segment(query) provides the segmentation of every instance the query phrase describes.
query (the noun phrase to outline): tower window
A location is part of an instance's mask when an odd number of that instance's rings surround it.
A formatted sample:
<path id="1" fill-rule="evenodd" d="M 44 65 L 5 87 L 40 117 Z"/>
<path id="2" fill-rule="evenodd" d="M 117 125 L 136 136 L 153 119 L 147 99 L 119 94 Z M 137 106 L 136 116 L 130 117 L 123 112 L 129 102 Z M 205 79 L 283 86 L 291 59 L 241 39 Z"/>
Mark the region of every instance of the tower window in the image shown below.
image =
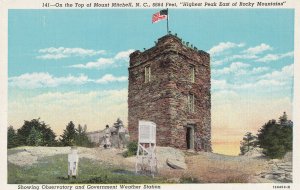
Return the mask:
<path id="1" fill-rule="evenodd" d="M 193 84 L 195 81 L 195 66 L 191 66 L 190 69 L 190 79 Z"/>
<path id="2" fill-rule="evenodd" d="M 188 97 L 188 111 L 192 113 L 193 111 L 194 113 L 194 101 L 195 103 L 194 99 L 195 99 L 193 94 L 189 94 Z"/>
<path id="3" fill-rule="evenodd" d="M 151 70 L 150 65 L 149 65 L 145 67 L 145 83 L 147 83 L 151 81 Z"/>

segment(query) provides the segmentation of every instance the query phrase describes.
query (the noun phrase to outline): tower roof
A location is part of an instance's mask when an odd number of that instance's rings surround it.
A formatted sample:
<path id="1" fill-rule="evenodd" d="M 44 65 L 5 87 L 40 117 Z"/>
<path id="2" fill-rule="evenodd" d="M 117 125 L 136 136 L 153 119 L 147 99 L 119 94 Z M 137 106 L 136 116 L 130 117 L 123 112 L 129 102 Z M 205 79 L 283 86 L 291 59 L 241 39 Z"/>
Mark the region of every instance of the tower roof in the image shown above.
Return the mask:
<path id="1" fill-rule="evenodd" d="M 130 54 L 130 67 L 134 67 L 144 63 L 158 56 L 159 55 L 169 53 L 174 53 L 182 55 L 190 59 L 197 59 L 194 61 L 198 62 L 202 62 L 204 61 L 200 61 L 204 58 L 208 58 L 208 60 L 210 56 L 207 52 L 200 50 L 199 50 L 195 47 L 189 44 L 189 42 L 185 42 L 177 36 L 170 34 L 168 34 L 164 36 L 160 38 L 159 38 L 155 44 L 155 46 L 142 52 L 138 50 Z"/>

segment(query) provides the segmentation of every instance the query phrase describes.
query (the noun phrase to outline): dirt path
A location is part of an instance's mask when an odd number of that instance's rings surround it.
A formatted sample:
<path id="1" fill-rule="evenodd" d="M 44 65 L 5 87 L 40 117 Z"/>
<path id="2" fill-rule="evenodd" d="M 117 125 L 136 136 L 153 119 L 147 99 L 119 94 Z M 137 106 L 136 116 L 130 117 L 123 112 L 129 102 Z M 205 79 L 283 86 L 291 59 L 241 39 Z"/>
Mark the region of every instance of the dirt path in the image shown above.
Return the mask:
<path id="1" fill-rule="evenodd" d="M 255 176 L 258 171 L 266 170 L 266 160 L 264 159 L 252 158 L 240 156 L 229 156 L 212 153 L 201 152 L 196 155 L 187 156 L 186 158 L 187 166 L 188 164 L 189 175 L 196 178 L 200 181 L 210 182 L 217 183 L 243 183 L 248 182 L 253 180 L 253 176 Z M 262 182 L 271 182 L 265 180 Z"/>

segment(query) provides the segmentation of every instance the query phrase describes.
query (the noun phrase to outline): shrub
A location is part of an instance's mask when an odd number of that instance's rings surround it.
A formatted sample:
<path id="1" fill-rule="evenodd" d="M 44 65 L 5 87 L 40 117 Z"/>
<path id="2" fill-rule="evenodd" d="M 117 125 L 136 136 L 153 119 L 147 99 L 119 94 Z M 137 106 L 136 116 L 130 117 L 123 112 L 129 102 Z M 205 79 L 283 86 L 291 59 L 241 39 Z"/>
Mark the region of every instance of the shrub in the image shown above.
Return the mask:
<path id="1" fill-rule="evenodd" d="M 137 154 L 138 144 L 137 142 L 133 141 L 132 141 L 128 143 L 127 146 L 127 152 L 126 150 L 123 154 L 124 157 L 128 157 L 133 156 Z"/>

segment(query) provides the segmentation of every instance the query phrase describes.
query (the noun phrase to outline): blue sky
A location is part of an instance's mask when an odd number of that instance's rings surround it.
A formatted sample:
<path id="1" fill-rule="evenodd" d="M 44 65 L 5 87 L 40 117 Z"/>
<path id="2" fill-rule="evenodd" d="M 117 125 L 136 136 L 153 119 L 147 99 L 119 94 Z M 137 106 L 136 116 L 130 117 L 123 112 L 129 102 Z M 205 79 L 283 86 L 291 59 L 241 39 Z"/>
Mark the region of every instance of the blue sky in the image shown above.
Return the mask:
<path id="1" fill-rule="evenodd" d="M 119 117 L 127 123 L 127 97 L 128 55 L 134 50 L 152 47 L 157 39 L 166 34 L 166 22 L 162 21 L 155 24 L 151 24 L 151 17 L 158 9 L 119 9 L 109 10 L 9 10 L 9 56 L 8 70 L 9 82 L 9 107 L 8 122 L 16 128 L 20 127 L 23 121 L 39 117 L 51 126 L 59 135 L 70 120 L 83 124 L 87 124 L 89 130 L 103 129 L 106 123 L 111 124 Z M 169 20 L 170 30 L 184 40 L 211 54 L 212 84 L 212 127 L 215 150 L 231 154 L 219 145 L 228 143 L 236 153 L 237 143 L 244 133 L 248 131 L 256 131 L 267 120 L 278 117 L 285 110 L 292 117 L 292 88 L 294 44 L 294 9 L 235 9 L 195 9 L 170 9 L 169 14 Z"/>

